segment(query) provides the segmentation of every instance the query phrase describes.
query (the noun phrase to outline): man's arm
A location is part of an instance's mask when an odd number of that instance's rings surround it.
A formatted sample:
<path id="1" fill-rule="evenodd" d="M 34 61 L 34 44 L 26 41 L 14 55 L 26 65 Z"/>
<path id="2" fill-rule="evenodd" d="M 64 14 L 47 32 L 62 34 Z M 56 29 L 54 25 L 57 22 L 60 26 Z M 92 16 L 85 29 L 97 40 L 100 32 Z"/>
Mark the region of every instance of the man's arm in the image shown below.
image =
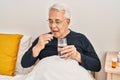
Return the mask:
<path id="1" fill-rule="evenodd" d="M 33 47 L 37 44 L 38 40 L 38 37 L 33 43 L 32 45 L 28 50 L 23 56 L 21 62 L 22 67 L 26 68 L 31 66 L 35 63 L 38 58 L 37 57 L 33 57 L 32 51 Z"/>
<path id="2" fill-rule="evenodd" d="M 83 39 L 83 50 L 81 53 L 80 51 L 82 63 L 81 64 L 82 66 L 89 70 L 94 71 L 100 71 L 101 67 L 101 64 L 99 59 L 92 45 L 89 40 L 85 37 Z"/>
<path id="3" fill-rule="evenodd" d="M 40 37 L 36 39 L 33 43 L 29 50 L 25 53 L 22 59 L 21 63 L 23 67 L 29 67 L 33 65 L 36 61 L 38 58 L 41 51 L 42 50 L 44 49 L 46 44 L 50 42 L 53 38 L 53 35 L 51 34 L 43 34 L 39 36 Z"/>

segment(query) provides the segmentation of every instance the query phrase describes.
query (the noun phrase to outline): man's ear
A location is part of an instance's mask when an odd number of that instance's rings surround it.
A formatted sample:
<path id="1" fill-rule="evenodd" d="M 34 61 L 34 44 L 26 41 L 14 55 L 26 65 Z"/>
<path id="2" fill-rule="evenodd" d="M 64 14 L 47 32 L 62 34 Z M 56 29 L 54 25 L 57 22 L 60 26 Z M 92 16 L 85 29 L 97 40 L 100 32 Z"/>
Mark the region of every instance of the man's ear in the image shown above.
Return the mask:
<path id="1" fill-rule="evenodd" d="M 67 19 L 66 21 L 69 25 L 70 23 L 70 19 Z"/>

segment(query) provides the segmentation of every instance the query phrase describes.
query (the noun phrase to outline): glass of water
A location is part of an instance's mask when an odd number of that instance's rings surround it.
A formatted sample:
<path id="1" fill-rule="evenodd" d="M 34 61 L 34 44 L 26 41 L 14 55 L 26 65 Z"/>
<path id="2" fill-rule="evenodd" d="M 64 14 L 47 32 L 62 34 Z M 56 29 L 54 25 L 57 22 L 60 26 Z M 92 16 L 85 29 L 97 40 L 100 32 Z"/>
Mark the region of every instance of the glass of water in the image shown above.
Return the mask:
<path id="1" fill-rule="evenodd" d="M 61 56 L 62 56 L 60 52 L 63 47 L 67 46 L 67 39 L 65 38 L 59 38 L 58 41 L 58 55 Z"/>

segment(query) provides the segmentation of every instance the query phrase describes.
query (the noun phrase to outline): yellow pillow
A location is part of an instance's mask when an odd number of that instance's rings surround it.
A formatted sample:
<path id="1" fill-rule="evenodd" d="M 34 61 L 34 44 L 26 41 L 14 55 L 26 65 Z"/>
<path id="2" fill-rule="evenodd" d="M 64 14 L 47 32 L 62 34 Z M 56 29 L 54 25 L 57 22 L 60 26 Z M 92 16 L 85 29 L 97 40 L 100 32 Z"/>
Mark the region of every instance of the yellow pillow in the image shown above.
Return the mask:
<path id="1" fill-rule="evenodd" d="M 0 34 L 0 74 L 4 75 L 13 76 L 14 76 L 14 74 L 16 66 L 16 61 L 19 48 L 20 39 L 24 36 L 20 34 Z"/>

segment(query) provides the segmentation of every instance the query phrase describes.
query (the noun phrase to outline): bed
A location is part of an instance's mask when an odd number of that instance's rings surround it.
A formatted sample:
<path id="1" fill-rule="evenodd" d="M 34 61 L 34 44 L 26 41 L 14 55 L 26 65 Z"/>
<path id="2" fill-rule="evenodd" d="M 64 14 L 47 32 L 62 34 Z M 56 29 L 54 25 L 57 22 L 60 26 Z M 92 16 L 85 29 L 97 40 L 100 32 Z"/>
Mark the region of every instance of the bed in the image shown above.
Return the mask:
<path id="1" fill-rule="evenodd" d="M 34 65 L 28 68 L 23 68 L 20 63 L 21 63 L 21 59 L 26 50 L 31 46 L 32 40 L 31 42 L 32 38 L 31 36 L 23 36 L 21 39 L 19 46 L 20 46 L 18 51 L 16 64 L 15 67 L 14 76 L 4 75 L 0 75 L 0 80 L 96 80 L 92 73 L 91 72 L 86 70 L 75 61 L 73 60 L 66 60 L 62 58 L 58 57 L 60 56 L 55 56 L 47 57 L 43 59 L 40 61 L 39 61 Z"/>

